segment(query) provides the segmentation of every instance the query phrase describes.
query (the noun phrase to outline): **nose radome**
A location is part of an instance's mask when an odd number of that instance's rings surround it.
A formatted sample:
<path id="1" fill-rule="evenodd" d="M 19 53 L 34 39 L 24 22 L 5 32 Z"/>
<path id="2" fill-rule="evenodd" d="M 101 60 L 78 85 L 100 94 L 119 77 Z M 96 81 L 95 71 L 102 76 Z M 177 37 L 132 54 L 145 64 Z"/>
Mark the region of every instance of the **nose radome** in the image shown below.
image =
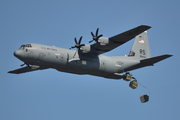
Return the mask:
<path id="1" fill-rule="evenodd" d="M 14 53 L 14 56 L 18 58 L 21 56 L 22 52 L 20 50 L 16 50 Z"/>

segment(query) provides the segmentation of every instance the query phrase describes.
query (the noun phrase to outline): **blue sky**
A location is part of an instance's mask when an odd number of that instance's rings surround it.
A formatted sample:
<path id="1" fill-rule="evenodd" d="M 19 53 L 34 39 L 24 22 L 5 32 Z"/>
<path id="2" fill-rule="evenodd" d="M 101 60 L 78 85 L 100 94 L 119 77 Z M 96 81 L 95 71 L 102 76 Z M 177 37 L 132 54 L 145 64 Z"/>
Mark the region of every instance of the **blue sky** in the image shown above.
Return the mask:
<path id="1" fill-rule="evenodd" d="M 180 108 L 179 99 L 180 83 L 178 75 L 180 57 L 179 56 L 179 39 L 180 17 L 179 13 L 180 9 L 178 0 L 171 1 L 169 0 L 159 0 L 153 1 L 135 0 L 92 0 L 88 1 L 80 0 L 72 1 L 74 0 L 32 0 L 28 1 L 20 0 L 0 0 L 0 39 L 1 61 L 0 98 L 0 120 L 37 120 L 41 119 L 46 120 L 99 120 L 142 119 L 151 120 L 153 119 L 176 120 L 180 118 Z M 16 75 L 7 73 L 7 72 L 18 68 L 24 63 L 13 56 L 13 52 L 18 49 L 23 43 L 36 43 L 55 46 L 59 47 L 68 48 L 74 45 L 74 37 L 84 36 L 82 42 L 86 45 L 92 38 L 90 32 L 100 28 L 99 33 L 106 37 L 110 37 L 143 24 L 149 25 L 153 27 L 148 30 L 148 34 L 151 52 L 152 57 L 164 54 L 172 54 L 172 57 L 156 64 L 152 67 L 141 68 L 130 72 L 137 78 L 137 80 L 150 90 L 150 101 L 144 104 L 141 103 L 139 98 L 141 95 L 148 94 L 148 90 L 140 86 L 135 91 L 128 87 L 128 82 L 121 80 L 116 81 L 94 76 L 84 75 L 83 76 L 60 72 L 51 69 Z M 133 40 L 103 55 L 111 56 L 123 56 L 128 54 L 133 44 Z"/>

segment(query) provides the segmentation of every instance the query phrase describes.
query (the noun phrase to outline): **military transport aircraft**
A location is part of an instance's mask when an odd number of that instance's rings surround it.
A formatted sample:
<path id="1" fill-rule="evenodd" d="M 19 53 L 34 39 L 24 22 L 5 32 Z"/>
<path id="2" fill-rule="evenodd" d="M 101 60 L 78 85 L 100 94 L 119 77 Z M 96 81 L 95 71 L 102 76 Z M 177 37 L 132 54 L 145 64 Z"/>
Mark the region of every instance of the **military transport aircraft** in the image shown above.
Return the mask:
<path id="1" fill-rule="evenodd" d="M 151 57 L 147 33 L 146 29 L 147 30 L 152 27 L 146 25 L 142 25 L 122 33 L 109 38 L 107 37 L 101 37 L 104 35 L 98 35 L 98 28 L 95 34 L 91 32 L 93 39 L 88 43 L 94 42 L 94 44 L 90 45 L 81 44 L 82 37 L 81 36 L 78 42 L 75 37 L 75 45 L 69 49 L 60 48 L 52 46 L 30 43 L 22 45 L 19 49 L 14 52 L 14 56 L 24 62 L 21 66 L 22 68 L 7 72 L 17 74 L 40 70 L 51 68 L 55 69 L 62 72 L 66 72 L 70 73 L 84 75 L 82 74 L 87 74 L 112 79 L 121 79 L 124 77 L 125 73 L 129 71 L 147 66 L 152 66 L 156 63 L 167 58 L 173 56 L 167 54 L 155 57 Z M 135 40 L 131 50 L 128 56 L 112 56 L 114 57 L 100 55 L 111 50 L 129 41 L 135 37 Z M 77 48 L 76 50 L 72 50 L 72 48 Z M 24 67 L 22 66 L 27 65 Z"/>

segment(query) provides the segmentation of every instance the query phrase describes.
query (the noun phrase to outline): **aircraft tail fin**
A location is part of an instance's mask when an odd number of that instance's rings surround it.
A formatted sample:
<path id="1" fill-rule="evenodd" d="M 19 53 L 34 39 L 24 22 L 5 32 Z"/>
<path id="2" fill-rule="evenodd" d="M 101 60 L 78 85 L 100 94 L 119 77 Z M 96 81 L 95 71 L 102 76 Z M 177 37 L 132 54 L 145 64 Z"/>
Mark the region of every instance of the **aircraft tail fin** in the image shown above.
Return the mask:
<path id="1" fill-rule="evenodd" d="M 131 57 L 136 57 L 134 58 L 140 60 L 144 59 L 151 58 L 151 56 L 149 44 L 147 33 L 147 31 L 144 32 L 136 36 L 134 43 L 130 52 L 128 56 Z"/>

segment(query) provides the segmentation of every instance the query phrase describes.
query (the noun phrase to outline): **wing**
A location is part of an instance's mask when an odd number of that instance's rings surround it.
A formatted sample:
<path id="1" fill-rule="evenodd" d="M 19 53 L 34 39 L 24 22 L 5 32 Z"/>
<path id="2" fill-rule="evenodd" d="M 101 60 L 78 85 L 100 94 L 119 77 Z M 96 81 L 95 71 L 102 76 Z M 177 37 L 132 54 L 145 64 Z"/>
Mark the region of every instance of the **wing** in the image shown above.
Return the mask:
<path id="1" fill-rule="evenodd" d="M 110 40 L 109 44 L 104 45 L 100 45 L 99 43 L 92 44 L 91 47 L 91 51 L 88 53 L 97 54 L 101 54 L 109 51 L 127 42 L 136 36 L 145 31 L 149 29 L 150 28 L 152 27 L 146 25 L 142 25 L 137 27 L 122 33 L 109 38 L 109 42 Z"/>
<path id="2" fill-rule="evenodd" d="M 10 73 L 15 74 L 19 74 L 33 71 L 39 70 L 48 69 L 43 67 L 38 66 L 34 66 L 30 65 L 32 66 L 28 66 L 21 68 L 11 71 L 7 72 Z"/>

